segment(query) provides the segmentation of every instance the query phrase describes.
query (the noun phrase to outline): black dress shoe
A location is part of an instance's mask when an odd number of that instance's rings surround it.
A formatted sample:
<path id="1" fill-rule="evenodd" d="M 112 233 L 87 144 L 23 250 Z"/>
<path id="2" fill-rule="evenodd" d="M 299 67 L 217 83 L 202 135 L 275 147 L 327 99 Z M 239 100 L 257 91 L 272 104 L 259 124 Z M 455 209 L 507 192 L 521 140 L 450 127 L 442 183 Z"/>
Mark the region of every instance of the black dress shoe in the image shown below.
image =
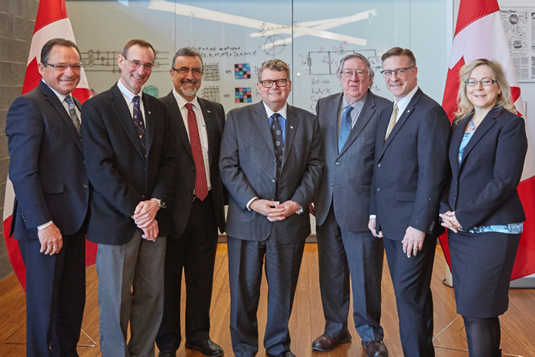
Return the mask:
<path id="1" fill-rule="evenodd" d="M 382 341 L 362 341 L 362 345 L 365 350 L 368 357 L 387 357 L 388 355 L 388 351 L 386 347 Z"/>
<path id="2" fill-rule="evenodd" d="M 176 352 L 170 351 L 160 351 L 158 357 L 176 357 Z"/>
<path id="3" fill-rule="evenodd" d="M 275 356 L 271 355 L 267 353 L 266 353 L 268 357 L 297 357 L 290 351 L 284 351 Z"/>
<path id="4" fill-rule="evenodd" d="M 351 335 L 348 334 L 344 336 L 338 337 L 333 337 L 323 334 L 314 340 L 312 344 L 312 349 L 316 351 L 327 352 L 333 350 L 340 345 L 351 341 Z"/>
<path id="5" fill-rule="evenodd" d="M 222 348 L 211 340 L 209 339 L 203 341 L 189 342 L 185 342 L 185 346 L 187 349 L 199 351 L 201 353 L 206 356 L 215 357 L 221 356 L 225 353 Z"/>

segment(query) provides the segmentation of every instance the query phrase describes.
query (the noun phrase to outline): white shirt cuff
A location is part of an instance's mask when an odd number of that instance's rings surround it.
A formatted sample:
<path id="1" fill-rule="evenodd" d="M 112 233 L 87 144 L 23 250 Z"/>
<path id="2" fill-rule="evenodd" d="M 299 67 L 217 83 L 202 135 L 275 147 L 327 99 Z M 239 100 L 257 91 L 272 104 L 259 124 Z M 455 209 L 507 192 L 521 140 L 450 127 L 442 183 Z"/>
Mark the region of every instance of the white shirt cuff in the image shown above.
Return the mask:
<path id="1" fill-rule="evenodd" d="M 40 230 L 44 229 L 53 224 L 53 221 L 50 221 L 46 223 L 37 227 L 38 230 Z"/>
<path id="2" fill-rule="evenodd" d="M 258 197 L 254 197 L 246 204 L 246 208 L 250 211 L 251 211 L 250 205 L 253 201 L 258 199 Z"/>

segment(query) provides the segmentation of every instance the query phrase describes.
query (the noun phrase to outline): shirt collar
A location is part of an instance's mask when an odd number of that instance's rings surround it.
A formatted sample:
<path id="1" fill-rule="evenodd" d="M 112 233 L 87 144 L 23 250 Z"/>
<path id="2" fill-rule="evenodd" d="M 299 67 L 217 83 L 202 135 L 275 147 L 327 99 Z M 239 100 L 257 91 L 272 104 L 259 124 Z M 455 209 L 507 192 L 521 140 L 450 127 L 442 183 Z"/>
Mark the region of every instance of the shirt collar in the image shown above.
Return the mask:
<path id="1" fill-rule="evenodd" d="M 278 113 L 285 119 L 287 118 L 287 103 L 285 103 L 283 107 L 278 111 L 277 112 Z M 270 118 L 275 112 L 274 112 L 263 102 L 262 102 L 265 108 L 267 115 L 268 118 Z"/>
<path id="2" fill-rule="evenodd" d="M 117 83 L 118 87 L 123 95 L 126 99 L 128 103 L 132 102 L 134 97 L 137 96 L 122 84 L 124 83 L 122 83 L 120 79 Z M 141 100 L 142 98 L 142 91 L 140 91 L 137 95 L 141 96 L 140 97 Z"/>
<path id="3" fill-rule="evenodd" d="M 53 91 L 60 101 L 62 103 L 64 102 L 66 95 L 64 95 L 58 92 L 51 87 L 46 83 L 44 79 L 42 79 L 42 82 L 46 85 Z M 72 98 L 72 95 L 71 96 Z"/>
<path id="4" fill-rule="evenodd" d="M 353 108 L 357 110 L 358 112 L 362 108 L 367 97 L 367 90 L 363 97 L 359 99 L 359 100 L 352 104 Z M 345 96 L 346 95 L 342 95 L 343 99 L 342 108 L 345 112 L 346 107 L 350 105 L 349 104 Z"/>
<path id="5" fill-rule="evenodd" d="M 398 107 L 398 113 L 402 113 L 405 109 L 419 88 L 418 86 L 415 86 L 411 92 L 409 92 L 406 96 L 399 100 L 399 102 L 394 102 L 394 106 L 396 103 Z"/>
<path id="6" fill-rule="evenodd" d="M 188 103 L 194 104 L 192 105 L 200 110 L 200 106 L 198 101 L 198 97 L 196 95 L 194 98 L 191 102 L 189 102 L 184 98 L 173 88 L 173 94 L 175 98 L 180 109 L 182 110 L 184 106 Z"/>

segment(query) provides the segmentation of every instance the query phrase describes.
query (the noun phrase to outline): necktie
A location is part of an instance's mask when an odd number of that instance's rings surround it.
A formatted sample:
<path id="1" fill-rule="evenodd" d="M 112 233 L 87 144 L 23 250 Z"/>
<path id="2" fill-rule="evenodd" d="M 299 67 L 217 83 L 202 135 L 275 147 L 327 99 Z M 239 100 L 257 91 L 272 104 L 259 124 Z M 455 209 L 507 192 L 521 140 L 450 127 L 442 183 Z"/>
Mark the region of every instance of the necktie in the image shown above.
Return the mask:
<path id="1" fill-rule="evenodd" d="M 133 109 L 133 119 L 142 148 L 143 154 L 146 159 L 146 132 L 142 114 L 140 108 L 140 96 L 136 95 L 133 99 L 134 106 Z"/>
<path id="2" fill-rule="evenodd" d="M 398 109 L 397 103 L 396 103 L 391 117 L 385 137 L 385 141 L 387 140 L 396 123 L 397 119 L 397 115 Z"/>
<path id="3" fill-rule="evenodd" d="M 343 147 L 349 136 L 351 129 L 352 118 L 351 117 L 351 110 L 354 108 L 350 105 L 348 105 L 345 110 L 342 116 L 341 124 L 338 143 L 338 147 L 339 153 L 340 153 Z"/>
<path id="4" fill-rule="evenodd" d="M 193 157 L 195 166 L 196 177 L 195 178 L 195 196 L 202 201 L 208 196 L 208 188 L 203 156 L 196 116 L 191 103 L 187 103 L 186 107 L 188 111 L 188 126 L 190 142 Z"/>
<path id="5" fill-rule="evenodd" d="M 69 114 L 72 121 L 79 135 L 80 135 L 81 125 L 80 121 L 74 107 L 74 105 L 71 95 L 66 95 L 64 101 L 68 104 Z"/>
<path id="6" fill-rule="evenodd" d="M 277 170 L 276 179 L 278 184 L 279 179 L 281 171 L 283 155 L 284 153 L 284 145 L 281 126 L 279 120 L 280 113 L 275 113 L 271 116 L 272 122 L 270 127 L 272 135 L 273 145 L 274 143 L 275 154 L 277 166 Z"/>

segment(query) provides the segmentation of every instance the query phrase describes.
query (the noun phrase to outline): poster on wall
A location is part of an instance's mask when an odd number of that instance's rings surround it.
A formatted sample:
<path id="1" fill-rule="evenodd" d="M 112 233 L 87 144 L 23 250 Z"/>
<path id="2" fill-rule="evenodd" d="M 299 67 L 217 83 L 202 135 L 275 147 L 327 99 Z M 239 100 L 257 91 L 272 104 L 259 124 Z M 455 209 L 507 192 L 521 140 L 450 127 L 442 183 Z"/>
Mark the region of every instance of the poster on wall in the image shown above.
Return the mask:
<path id="1" fill-rule="evenodd" d="M 519 82 L 535 82 L 535 7 L 501 7 L 501 16 L 505 31 L 508 41 L 511 55 L 516 69 Z"/>

